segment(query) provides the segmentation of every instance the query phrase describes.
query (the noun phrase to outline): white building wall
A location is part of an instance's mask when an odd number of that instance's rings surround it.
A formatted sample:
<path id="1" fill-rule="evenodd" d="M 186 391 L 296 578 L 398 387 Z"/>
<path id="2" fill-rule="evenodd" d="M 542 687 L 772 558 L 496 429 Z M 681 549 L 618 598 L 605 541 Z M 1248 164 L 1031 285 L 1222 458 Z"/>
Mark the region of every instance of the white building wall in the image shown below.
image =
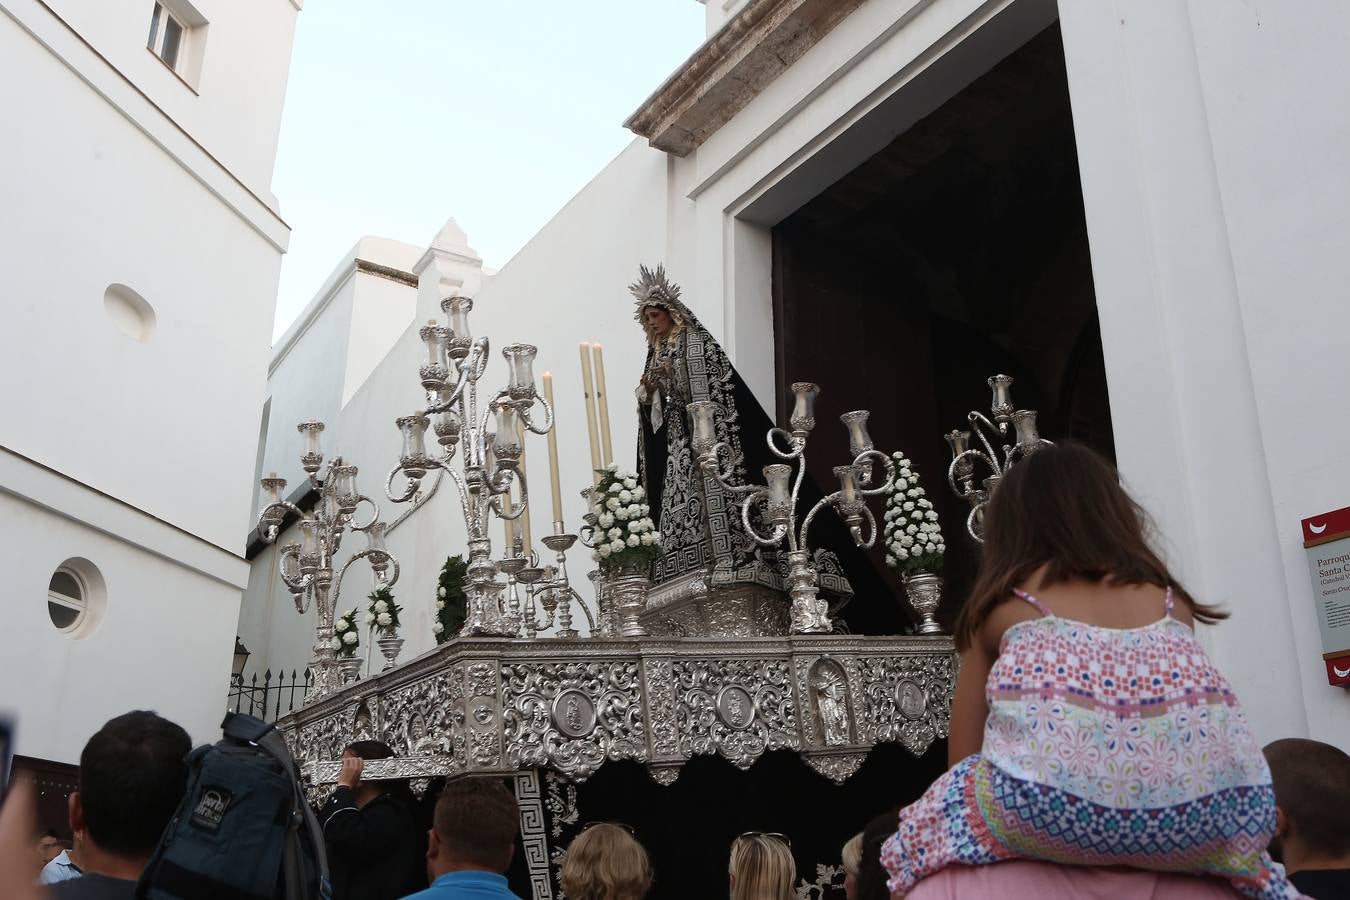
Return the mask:
<path id="1" fill-rule="evenodd" d="M 1118 9 L 1066 9 L 1064 21 L 1095 268 L 1119 270 L 1097 288 L 1120 291 L 1111 307 L 1122 324 L 1113 330 L 1102 314 L 1113 405 L 1123 407 L 1116 434 L 1135 444 L 1133 481 L 1150 494 L 1188 574 L 1208 596 L 1232 609 L 1233 619 L 1210 634 L 1215 651 L 1265 738 L 1301 733 L 1350 746 L 1350 694 L 1326 685 L 1311 585 L 1301 543 L 1300 519 L 1350 502 L 1339 452 L 1347 428 L 1333 415 L 1346 372 L 1341 336 L 1350 320 L 1341 297 L 1350 265 L 1340 251 L 1350 233 L 1350 185 L 1340 149 L 1350 128 L 1350 113 L 1328 93 L 1350 73 L 1350 66 L 1332 50 L 1350 34 L 1350 9 L 1326 2 L 1293 9 L 1194 2 L 1167 6 L 1117 3 Z M 1104 122 L 1101 99 L 1109 90 L 1129 112 Z M 1165 359 L 1144 360 L 1136 341 L 1165 349 Z"/>
<path id="2" fill-rule="evenodd" d="M 336 421 L 339 413 L 413 320 L 417 293 L 414 287 L 358 267 L 358 260 L 410 274 L 422 249 L 395 241 L 364 236 L 347 252 L 311 302 L 278 341 L 268 368 L 267 398 L 269 417 L 259 473 L 276 472 L 291 481 L 293 489 L 303 476 L 298 460 L 303 439 L 294 426 L 303 420 Z"/>
<path id="3" fill-rule="evenodd" d="M 0 0 L 0 105 L 8 125 L 0 150 L 0 309 L 0 381 L 11 387 L 0 433 L 0 500 L 21 510 L 0 518 L 0 542 L 11 552 L 0 585 L 22 629 L 21 649 L 0 658 L 0 684 L 44 685 L 0 697 L 21 722 L 18 753 L 71 761 L 102 721 L 135 705 L 153 705 L 183 721 L 202 740 L 212 737 L 223 702 L 239 598 L 248 576 L 242 554 L 280 259 L 290 234 L 267 194 L 296 8 L 287 0 L 257 4 L 252 19 L 237 4 L 199 3 L 219 24 L 212 65 L 248 70 L 242 85 L 225 70 L 204 69 L 200 97 L 172 84 L 196 105 L 176 122 L 169 90 L 153 78 L 172 74 L 144 48 L 151 4 L 43 4 L 33 0 Z M 58 563 L 81 555 L 95 565 L 106 585 L 106 616 L 93 632 L 77 640 L 56 633 L 47 617 L 45 587 Z M 112 284 L 127 285 L 153 308 L 153 327 L 142 341 L 125 334 L 104 304 Z M 253 105 L 221 103 L 214 82 L 250 92 Z M 52 477 L 79 490 L 48 491 Z M 230 29 L 257 29 L 252 44 Z"/>
<path id="4" fill-rule="evenodd" d="M 154 0 L 48 0 L 51 9 L 117 69 L 256 193 L 275 206 L 270 190 L 296 21 L 302 0 L 191 0 L 191 4 L 165 0 L 168 7 L 187 6 L 198 11 L 208 24 L 190 33 L 185 50 L 196 62 L 197 73 L 185 72 L 186 79 L 174 73 L 146 47 Z M 25 0 L 5 0 L 21 7 Z"/>
<path id="5" fill-rule="evenodd" d="M 4 572 L 5 609 L 11 636 L 0 664 L 0 704 L 15 720 L 17 753 L 73 763 L 90 735 L 107 719 L 133 708 L 152 709 L 185 727 L 196 743 L 218 739 L 233 647 L 229 637 L 236 620 L 240 594 L 248 574 L 244 561 L 48 470 L 38 470 L 7 452 L 0 451 L 0 571 Z M 96 627 L 86 636 L 72 638 L 57 632 L 48 617 L 45 599 L 51 572 L 71 558 L 92 561 L 101 575 L 106 606 Z"/>
<path id="6" fill-rule="evenodd" d="M 1350 108 L 1342 88 L 1350 74 L 1350 62 L 1335 50 L 1350 41 L 1350 7 L 1325 0 L 1292 8 L 1226 7 L 1213 2 L 1191 3 L 1192 24 L 1239 304 L 1241 308 L 1282 567 L 1278 573 L 1292 624 L 1296 662 L 1311 736 L 1350 747 L 1350 692 L 1327 685 L 1310 578 L 1299 520 L 1350 503 L 1350 474 L 1344 467 L 1344 448 L 1350 445 L 1350 423 L 1340 414 L 1348 368 L 1345 335 L 1350 334 L 1350 308 L 1344 300 L 1350 280 L 1350 172 L 1344 151 L 1350 132 Z M 1256 635 L 1232 654 L 1233 665 L 1245 665 L 1239 654 L 1265 646 Z M 1281 613 L 1279 587 L 1268 597 L 1253 598 Z M 1280 78 L 1261 78 L 1260 69 L 1269 66 Z M 1278 696 L 1261 701 L 1278 706 Z"/>

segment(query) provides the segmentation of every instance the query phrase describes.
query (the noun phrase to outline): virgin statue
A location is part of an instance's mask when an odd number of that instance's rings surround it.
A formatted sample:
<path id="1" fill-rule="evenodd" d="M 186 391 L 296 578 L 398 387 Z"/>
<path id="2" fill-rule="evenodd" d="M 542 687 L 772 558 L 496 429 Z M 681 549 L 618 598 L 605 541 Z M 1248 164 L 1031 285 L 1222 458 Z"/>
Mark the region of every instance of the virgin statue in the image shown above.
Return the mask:
<path id="1" fill-rule="evenodd" d="M 702 472 L 691 448 L 687 407 L 692 401 L 711 400 L 721 408 L 716 420 L 716 441 L 728 444 L 734 463 L 731 484 L 761 481 L 760 469 L 771 460 L 764 437 L 773 425 L 719 345 L 680 298 L 680 288 L 668 280 L 662 265 L 653 270 L 640 266 L 640 278 L 628 288 L 635 299 L 635 317 L 646 333 L 648 349 L 644 371 L 636 392 L 639 405 L 639 474 L 662 539 L 662 555 L 653 563 L 648 625 L 658 633 L 730 635 L 781 634 L 787 631 L 788 612 L 783 565 L 775 551 L 758 546 L 744 528 L 735 499 L 715 478 Z M 852 593 L 832 553 L 817 553 L 821 593 L 840 601 Z"/>

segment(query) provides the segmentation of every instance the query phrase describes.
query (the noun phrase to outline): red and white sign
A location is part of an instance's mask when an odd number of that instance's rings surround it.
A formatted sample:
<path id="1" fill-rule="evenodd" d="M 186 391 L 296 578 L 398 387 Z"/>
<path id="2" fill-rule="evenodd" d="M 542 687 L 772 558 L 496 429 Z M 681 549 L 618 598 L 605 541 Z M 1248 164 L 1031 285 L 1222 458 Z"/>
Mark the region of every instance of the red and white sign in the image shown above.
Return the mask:
<path id="1" fill-rule="evenodd" d="M 1320 544 L 1342 537 L 1350 536 L 1350 506 L 1341 509 L 1302 520 L 1303 537 L 1305 546 Z"/>
<path id="2" fill-rule="evenodd" d="M 1350 687 L 1350 506 L 1302 520 L 1304 543 L 1318 609 L 1319 624 L 1328 679 L 1331 685 Z"/>
<path id="3" fill-rule="evenodd" d="M 1345 656 L 1324 660 L 1329 684 L 1341 687 L 1350 687 L 1350 656 Z"/>

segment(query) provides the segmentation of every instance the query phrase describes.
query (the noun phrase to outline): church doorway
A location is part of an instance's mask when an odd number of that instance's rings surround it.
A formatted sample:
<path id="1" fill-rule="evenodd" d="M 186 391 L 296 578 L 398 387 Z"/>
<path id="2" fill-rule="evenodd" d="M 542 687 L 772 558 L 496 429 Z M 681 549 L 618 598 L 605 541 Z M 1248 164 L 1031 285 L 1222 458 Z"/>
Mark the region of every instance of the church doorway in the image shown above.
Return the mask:
<path id="1" fill-rule="evenodd" d="M 1054 23 L 772 228 L 776 390 L 780 407 L 791 401 L 790 383 L 806 379 L 820 383 L 821 448 L 809 461 L 817 483 L 829 484 L 843 444 L 824 429 L 848 409 L 869 408 L 871 433 L 880 450 L 902 449 L 913 459 L 939 509 L 948 546 L 946 612 L 948 619 L 963 597 L 975 564 L 974 546 L 963 530 L 968 509 L 944 484 L 949 454 L 942 435 L 965 422 L 969 409 L 989 410 L 988 376 L 1001 372 L 1016 378 L 1011 395 L 1019 407 L 1039 410 L 1042 435 L 1050 439 L 1072 437 L 1114 456 L 1110 411 L 1061 37 Z M 868 558 L 899 597 L 898 579 L 886 571 L 879 546 Z M 886 627 L 883 621 L 852 621 L 863 609 L 850 609 L 849 621 L 858 632 Z"/>

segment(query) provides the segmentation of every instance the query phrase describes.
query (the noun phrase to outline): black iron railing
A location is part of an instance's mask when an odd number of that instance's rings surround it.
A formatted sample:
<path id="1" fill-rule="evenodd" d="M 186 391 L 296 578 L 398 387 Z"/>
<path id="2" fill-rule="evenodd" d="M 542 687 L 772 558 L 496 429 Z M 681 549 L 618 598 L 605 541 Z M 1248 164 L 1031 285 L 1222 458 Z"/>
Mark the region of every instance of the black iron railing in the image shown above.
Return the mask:
<path id="1" fill-rule="evenodd" d="M 295 710 L 302 705 L 313 681 L 311 671 L 307 668 L 301 672 L 294 669 L 288 674 L 283 670 L 275 674 L 269 669 L 260 677 L 256 672 L 250 677 L 246 676 L 237 677 L 231 685 L 227 700 L 228 711 L 244 713 L 268 721 L 272 721 Z"/>

